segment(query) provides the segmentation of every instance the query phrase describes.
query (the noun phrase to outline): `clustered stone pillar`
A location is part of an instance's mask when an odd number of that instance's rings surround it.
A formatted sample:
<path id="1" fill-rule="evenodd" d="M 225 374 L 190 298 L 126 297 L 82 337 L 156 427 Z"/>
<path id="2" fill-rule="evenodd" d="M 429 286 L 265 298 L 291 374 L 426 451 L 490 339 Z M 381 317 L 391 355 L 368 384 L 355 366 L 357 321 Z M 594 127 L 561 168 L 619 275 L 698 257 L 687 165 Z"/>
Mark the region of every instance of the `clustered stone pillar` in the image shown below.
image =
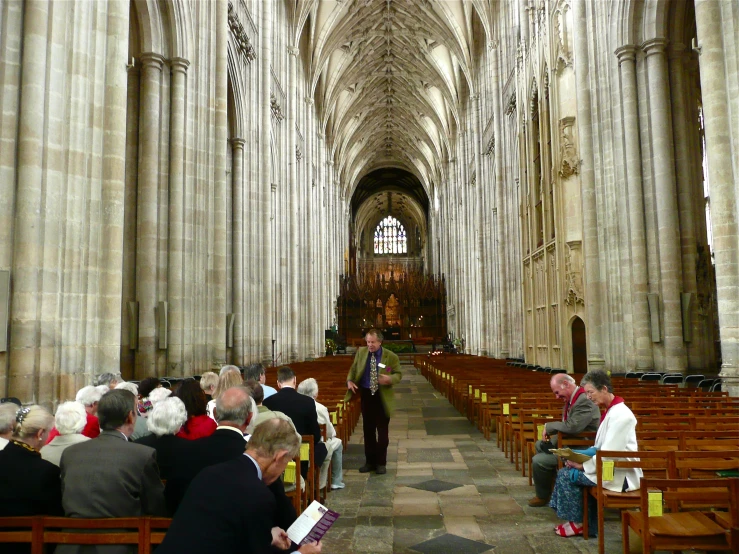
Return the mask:
<path id="1" fill-rule="evenodd" d="M 673 143 L 669 99 L 669 86 L 665 48 L 666 43 L 665 39 L 653 39 L 642 45 L 646 54 L 650 103 L 650 116 L 655 187 L 659 249 L 659 257 L 663 312 L 665 370 L 685 373 L 687 367 L 682 331 L 681 306 L 681 264 L 678 215 Z"/>
<path id="2" fill-rule="evenodd" d="M 601 274 L 599 256 L 597 208 L 594 169 L 593 136 L 591 116 L 590 68 L 588 48 L 587 10 L 585 1 L 576 1 L 573 5 L 574 35 L 574 58 L 576 81 L 579 143 L 582 160 L 580 173 L 583 235 L 584 278 L 585 298 L 587 314 L 586 326 L 587 330 L 588 364 L 589 369 L 597 369 L 605 364 L 602 335 L 602 301 L 605 296 L 603 279 Z"/>
<path id="3" fill-rule="evenodd" d="M 695 0 L 695 12 L 700 54 L 699 63 L 705 125 L 705 137 L 710 189 L 711 222 L 714 248 L 722 361 L 721 377 L 728 383 L 731 396 L 739 396 L 739 248 L 737 218 L 736 178 L 732 161 L 732 139 L 730 127 L 728 95 L 726 79 L 726 65 L 722 37 L 718 30 L 722 28 L 721 3 L 714 0 Z"/>
<path id="4" fill-rule="evenodd" d="M 642 162 L 639 133 L 638 97 L 634 46 L 629 45 L 618 49 L 616 53 L 619 61 L 625 139 L 626 171 L 629 211 L 630 244 L 632 279 L 632 287 L 631 291 L 634 333 L 636 350 L 636 370 L 654 369 L 649 327 L 649 311 L 647 302 L 648 284 L 648 274 L 646 250 L 646 235 L 644 221 L 644 208 L 642 174 Z"/>
<path id="5" fill-rule="evenodd" d="M 246 278 L 244 250 L 246 237 L 244 216 L 245 202 L 244 187 L 244 152 L 245 140 L 241 138 L 231 138 L 232 152 L 232 227 L 233 233 L 232 276 L 234 285 L 233 304 L 234 321 L 233 338 L 233 363 L 240 365 L 245 364 L 245 333 L 246 329 L 244 291 L 245 287 L 250 286 Z"/>
<path id="6" fill-rule="evenodd" d="M 176 364 L 176 372 L 181 375 L 187 375 L 183 357 L 185 316 L 184 309 L 185 251 L 184 240 L 185 188 L 185 137 L 186 103 L 186 88 L 188 61 L 181 58 L 174 58 L 171 62 L 170 142 L 169 177 L 169 210 L 168 271 L 167 282 L 168 304 L 168 366 Z"/>

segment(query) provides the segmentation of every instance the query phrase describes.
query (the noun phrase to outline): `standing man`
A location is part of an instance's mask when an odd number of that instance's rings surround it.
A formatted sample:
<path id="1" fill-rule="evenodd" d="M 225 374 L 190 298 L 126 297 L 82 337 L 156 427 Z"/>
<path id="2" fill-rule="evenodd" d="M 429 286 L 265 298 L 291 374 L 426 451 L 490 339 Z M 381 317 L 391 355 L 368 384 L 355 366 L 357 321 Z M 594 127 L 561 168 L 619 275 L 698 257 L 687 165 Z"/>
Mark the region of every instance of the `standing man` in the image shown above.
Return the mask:
<path id="1" fill-rule="evenodd" d="M 533 478 L 536 492 L 536 496 L 529 500 L 528 504 L 533 507 L 548 506 L 552 488 L 553 481 L 557 471 L 557 457 L 548 451 L 557 447 L 559 433 L 564 433 L 570 435 L 576 435 L 582 432 L 597 431 L 600 421 L 600 412 L 598 408 L 587 396 L 582 387 L 578 387 L 574 378 L 566 374 L 555 374 L 550 381 L 550 387 L 556 398 L 564 403 L 562 421 L 551 421 L 545 425 L 543 440 L 538 440 L 535 444 L 536 455 L 532 458 Z"/>
<path id="2" fill-rule="evenodd" d="M 349 400 L 353 394 L 359 394 L 361 399 L 366 464 L 359 469 L 362 474 L 375 470 L 377 474 L 385 474 L 389 441 L 389 422 L 394 410 L 394 400 L 393 385 L 398 384 L 402 377 L 398 355 L 382 347 L 383 334 L 375 329 L 370 329 L 365 336 L 367 347 L 358 349 L 347 378 L 348 391 L 345 400 Z"/>

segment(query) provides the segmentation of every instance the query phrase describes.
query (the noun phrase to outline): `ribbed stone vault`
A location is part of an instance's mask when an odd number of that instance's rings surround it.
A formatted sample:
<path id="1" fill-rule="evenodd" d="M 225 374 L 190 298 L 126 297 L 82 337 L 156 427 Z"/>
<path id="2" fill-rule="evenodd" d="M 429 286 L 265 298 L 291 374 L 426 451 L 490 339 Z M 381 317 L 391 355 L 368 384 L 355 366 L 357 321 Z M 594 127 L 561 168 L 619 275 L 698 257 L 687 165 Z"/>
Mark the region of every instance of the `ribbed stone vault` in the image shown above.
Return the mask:
<path id="1" fill-rule="evenodd" d="M 297 0 L 299 29 L 295 40 L 307 33 L 311 55 L 311 91 L 317 104 L 333 159 L 337 165 L 342 185 L 350 195 L 363 176 L 376 169 L 389 167 L 405 169 L 418 177 L 430 199 L 433 187 L 445 180 L 445 165 L 459 121 L 458 107 L 461 94 L 470 94 L 470 43 L 473 3 L 444 0 Z"/>

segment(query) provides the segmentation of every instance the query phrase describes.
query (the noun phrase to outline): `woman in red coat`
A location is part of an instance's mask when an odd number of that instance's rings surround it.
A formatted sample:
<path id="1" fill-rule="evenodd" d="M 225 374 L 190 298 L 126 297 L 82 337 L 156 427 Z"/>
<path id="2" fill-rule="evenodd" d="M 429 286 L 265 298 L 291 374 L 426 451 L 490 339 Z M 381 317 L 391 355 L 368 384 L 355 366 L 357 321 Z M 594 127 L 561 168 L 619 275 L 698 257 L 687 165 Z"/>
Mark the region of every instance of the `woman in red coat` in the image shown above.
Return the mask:
<path id="1" fill-rule="evenodd" d="M 184 403 L 188 415 L 188 419 L 176 436 L 190 440 L 194 440 L 200 438 L 209 436 L 216 430 L 217 426 L 214 420 L 209 417 L 206 412 L 207 400 L 204 392 L 197 381 L 193 379 L 186 379 L 181 384 L 174 395 Z"/>

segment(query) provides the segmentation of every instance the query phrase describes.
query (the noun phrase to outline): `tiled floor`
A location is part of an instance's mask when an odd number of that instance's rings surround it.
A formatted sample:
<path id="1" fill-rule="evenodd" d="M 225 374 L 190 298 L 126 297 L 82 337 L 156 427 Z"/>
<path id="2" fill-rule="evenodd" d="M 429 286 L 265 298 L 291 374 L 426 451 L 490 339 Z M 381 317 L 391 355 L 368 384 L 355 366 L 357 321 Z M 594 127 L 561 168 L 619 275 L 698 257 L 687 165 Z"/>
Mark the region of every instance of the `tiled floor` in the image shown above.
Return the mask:
<path id="1" fill-rule="evenodd" d="M 329 494 L 328 505 L 342 516 L 324 539 L 323 552 L 332 554 L 365 553 L 481 554 L 485 552 L 498 554 L 563 553 L 597 552 L 597 539 L 563 538 L 554 535 L 553 528 L 559 521 L 551 508 L 530 508 L 526 501 L 535 494 L 533 489 L 496 446 L 495 439 L 488 441 L 441 397 L 412 366 L 403 366 L 403 382 L 395 389 L 397 410 L 390 424 L 390 444 L 387 475 L 361 474 L 356 470 L 364 463 L 361 427 L 360 423 L 344 456 L 346 488 Z M 621 552 L 620 526 L 616 514 L 607 514 L 605 539 L 607 554 Z"/>

